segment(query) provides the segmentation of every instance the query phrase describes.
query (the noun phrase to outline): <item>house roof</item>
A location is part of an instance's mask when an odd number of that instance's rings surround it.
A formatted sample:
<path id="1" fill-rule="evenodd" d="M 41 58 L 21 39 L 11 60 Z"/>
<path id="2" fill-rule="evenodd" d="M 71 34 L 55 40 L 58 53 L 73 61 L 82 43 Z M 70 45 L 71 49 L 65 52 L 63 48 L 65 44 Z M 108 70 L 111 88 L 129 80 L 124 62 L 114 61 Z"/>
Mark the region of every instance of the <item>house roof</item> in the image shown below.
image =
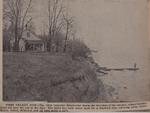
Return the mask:
<path id="1" fill-rule="evenodd" d="M 22 36 L 23 39 L 29 41 L 41 41 L 43 40 L 39 38 L 36 34 L 31 31 L 28 31 L 28 30 L 24 32 Z M 27 35 L 29 32 L 30 35 L 29 36 Z"/>

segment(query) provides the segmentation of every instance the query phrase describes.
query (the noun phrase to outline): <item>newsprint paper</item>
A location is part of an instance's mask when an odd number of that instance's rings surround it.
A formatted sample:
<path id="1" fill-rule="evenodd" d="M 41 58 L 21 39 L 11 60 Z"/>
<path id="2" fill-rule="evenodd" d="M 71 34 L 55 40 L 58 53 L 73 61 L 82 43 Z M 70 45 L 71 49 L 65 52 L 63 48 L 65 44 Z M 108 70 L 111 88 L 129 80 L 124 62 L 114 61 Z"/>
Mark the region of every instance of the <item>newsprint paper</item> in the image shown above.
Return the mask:
<path id="1" fill-rule="evenodd" d="M 4 0 L 0 0 L 1 4 L 0 27 L 1 35 L 0 42 L 0 73 L 0 112 L 13 112 L 17 113 L 24 112 L 77 112 L 120 111 L 146 111 L 150 110 L 150 28 L 150 0 Z"/>

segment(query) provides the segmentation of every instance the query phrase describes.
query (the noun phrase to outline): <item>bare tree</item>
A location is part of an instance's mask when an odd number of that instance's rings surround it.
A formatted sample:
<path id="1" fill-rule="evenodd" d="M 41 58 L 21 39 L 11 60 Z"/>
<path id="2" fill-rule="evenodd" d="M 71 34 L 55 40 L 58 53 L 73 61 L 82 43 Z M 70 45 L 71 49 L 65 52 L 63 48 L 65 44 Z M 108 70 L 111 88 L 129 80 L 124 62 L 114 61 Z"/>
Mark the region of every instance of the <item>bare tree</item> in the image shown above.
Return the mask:
<path id="1" fill-rule="evenodd" d="M 5 0 L 5 4 L 6 4 L 4 8 L 4 17 L 6 18 L 10 21 L 11 25 L 10 25 L 12 28 L 13 29 L 12 32 L 14 35 L 15 41 L 14 45 L 14 49 L 15 51 L 19 51 L 19 41 L 21 38 L 26 26 L 27 26 L 27 25 L 32 19 L 28 14 L 31 8 L 31 6 L 32 0 Z"/>
<path id="2" fill-rule="evenodd" d="M 65 16 L 63 12 L 63 18 L 65 22 L 66 33 L 65 34 L 65 40 L 64 45 L 63 52 L 66 52 L 67 46 L 67 41 L 69 37 L 69 34 L 70 36 L 73 32 L 73 24 L 74 22 L 73 17 L 69 17 L 67 12 Z"/>
<path id="3" fill-rule="evenodd" d="M 48 0 L 48 24 L 49 22 L 48 26 L 49 24 L 48 30 L 49 28 L 48 32 L 49 30 L 49 36 L 47 44 L 47 50 L 50 51 L 51 51 L 52 48 L 53 38 L 55 38 L 56 35 L 59 31 L 60 33 L 60 31 L 63 26 L 63 22 L 62 17 L 63 7 L 62 0 Z"/>

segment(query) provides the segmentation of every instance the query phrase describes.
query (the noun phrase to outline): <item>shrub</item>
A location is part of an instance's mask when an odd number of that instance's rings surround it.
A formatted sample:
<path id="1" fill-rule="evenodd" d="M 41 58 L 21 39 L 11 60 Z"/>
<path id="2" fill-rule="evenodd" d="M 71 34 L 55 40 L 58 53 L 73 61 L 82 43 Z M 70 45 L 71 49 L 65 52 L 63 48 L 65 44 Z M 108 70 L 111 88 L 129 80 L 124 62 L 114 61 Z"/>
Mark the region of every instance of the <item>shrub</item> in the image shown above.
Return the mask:
<path id="1" fill-rule="evenodd" d="M 86 45 L 84 42 L 79 40 L 80 39 L 77 39 L 69 41 L 68 46 L 68 50 L 69 54 L 73 57 L 72 58 L 82 57 L 83 58 L 88 58 L 89 55 L 91 55 L 91 51 Z"/>

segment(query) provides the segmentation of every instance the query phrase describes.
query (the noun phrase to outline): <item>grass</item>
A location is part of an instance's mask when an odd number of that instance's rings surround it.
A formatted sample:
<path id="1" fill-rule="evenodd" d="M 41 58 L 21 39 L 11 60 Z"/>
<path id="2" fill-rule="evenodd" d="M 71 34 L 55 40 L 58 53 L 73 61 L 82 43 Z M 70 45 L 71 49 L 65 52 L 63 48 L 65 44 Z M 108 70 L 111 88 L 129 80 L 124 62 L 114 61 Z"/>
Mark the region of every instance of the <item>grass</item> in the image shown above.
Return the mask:
<path id="1" fill-rule="evenodd" d="M 61 54 L 38 53 L 8 53 L 8 52 L 3 54 L 3 70 L 3 81 L 4 79 L 3 86 L 3 100 L 6 101 L 37 101 L 60 102 L 92 102 L 96 100 L 96 99 L 99 95 L 99 84 L 94 71 L 91 67 L 86 61 L 87 60 L 80 61 L 72 60 L 72 59 L 69 55 Z"/>

